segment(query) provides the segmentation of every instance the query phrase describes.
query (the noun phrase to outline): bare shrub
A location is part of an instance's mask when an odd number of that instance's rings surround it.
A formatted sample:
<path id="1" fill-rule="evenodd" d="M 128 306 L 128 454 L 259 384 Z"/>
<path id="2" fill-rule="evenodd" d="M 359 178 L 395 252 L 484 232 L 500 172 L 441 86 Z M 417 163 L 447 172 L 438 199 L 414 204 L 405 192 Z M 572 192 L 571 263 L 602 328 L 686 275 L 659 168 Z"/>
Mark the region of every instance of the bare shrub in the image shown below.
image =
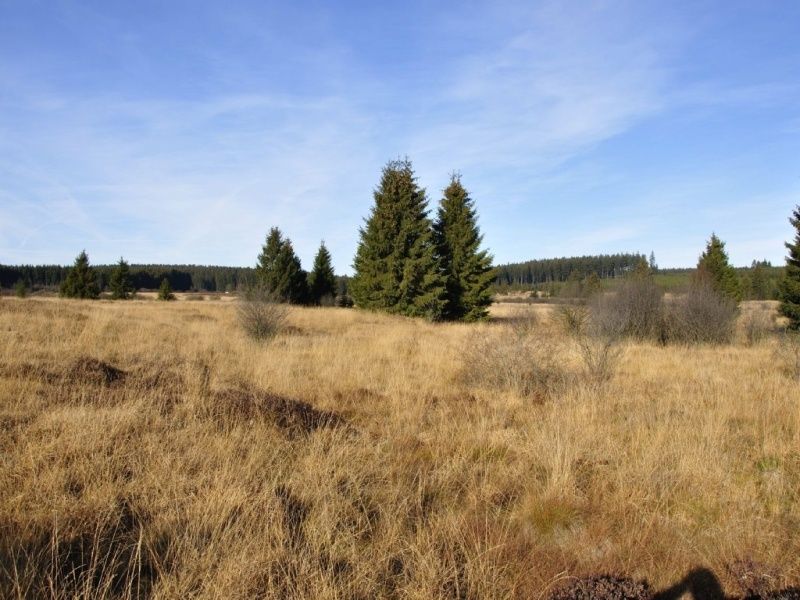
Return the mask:
<path id="1" fill-rule="evenodd" d="M 597 384 L 602 384 L 612 379 L 622 356 L 622 349 L 619 344 L 620 338 L 612 335 L 584 335 L 578 338 L 578 345 L 581 357 L 586 371 L 586 375 L 590 382 Z"/>
<path id="2" fill-rule="evenodd" d="M 664 310 L 663 292 L 650 277 L 634 277 L 624 282 L 615 293 L 596 296 L 590 306 L 590 311 L 593 327 L 597 332 L 608 337 L 631 337 L 641 340 L 659 338 L 662 327 Z"/>
<path id="3" fill-rule="evenodd" d="M 580 336 L 585 333 L 589 319 L 589 310 L 585 304 L 562 304 L 557 311 L 557 317 L 567 334 L 574 336 Z"/>
<path id="4" fill-rule="evenodd" d="M 286 305 L 276 302 L 272 294 L 260 288 L 255 288 L 248 291 L 240 298 L 237 308 L 238 319 L 241 326 L 248 336 L 259 341 L 268 339 L 276 335 L 282 327 L 288 312 Z"/>
<path id="5" fill-rule="evenodd" d="M 468 383 L 487 386 L 497 389 L 509 390 L 521 396 L 543 400 L 554 392 L 565 380 L 562 349 L 553 337 L 538 333 L 533 325 L 534 321 L 531 316 L 525 319 L 513 320 L 504 328 L 501 336 L 490 336 L 475 334 L 465 358 L 465 372 Z"/>
<path id="6" fill-rule="evenodd" d="M 730 342 L 735 332 L 735 324 L 738 313 L 738 306 L 736 302 L 721 294 L 705 283 L 699 282 L 693 285 L 685 295 L 669 304 L 666 313 L 664 336 L 667 341 L 686 344 L 697 343 L 721 344 Z"/>
<path id="7" fill-rule="evenodd" d="M 745 344 L 751 346 L 758 344 L 766 339 L 774 327 L 774 320 L 767 307 L 761 306 L 745 313 L 741 320 L 742 332 Z"/>

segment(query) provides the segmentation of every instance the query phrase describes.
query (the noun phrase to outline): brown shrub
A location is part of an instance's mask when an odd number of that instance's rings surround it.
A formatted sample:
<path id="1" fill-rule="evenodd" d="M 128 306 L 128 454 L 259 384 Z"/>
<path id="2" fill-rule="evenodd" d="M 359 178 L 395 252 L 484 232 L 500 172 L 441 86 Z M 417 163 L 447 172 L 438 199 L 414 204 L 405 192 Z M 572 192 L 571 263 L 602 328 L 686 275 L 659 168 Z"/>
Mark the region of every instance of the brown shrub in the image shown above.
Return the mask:
<path id="1" fill-rule="evenodd" d="M 288 311 L 287 306 L 276 302 L 272 294 L 260 289 L 252 289 L 245 294 L 238 300 L 237 312 L 239 323 L 248 336 L 258 341 L 263 341 L 273 337 L 280 331 L 286 318 Z"/>
<path id="2" fill-rule="evenodd" d="M 529 320 L 513 321 L 504 327 L 500 336 L 492 336 L 476 333 L 468 345 L 465 358 L 464 369 L 466 379 L 469 384 L 484 385 L 492 388 L 511 391 L 521 396 L 542 400 L 548 397 L 564 383 L 566 375 L 563 365 L 563 351 L 556 339 L 545 334 L 538 334 Z"/>
<path id="3" fill-rule="evenodd" d="M 738 308 L 737 303 L 713 289 L 710 285 L 697 281 L 685 295 L 669 304 L 667 309 L 663 336 L 666 341 L 685 344 L 700 343 L 722 344 L 730 342 L 734 334 Z"/>
<path id="4" fill-rule="evenodd" d="M 663 292 L 650 277 L 635 277 L 625 281 L 615 293 L 597 295 L 590 305 L 590 315 L 594 332 L 608 338 L 630 337 L 641 340 L 659 338 L 662 326 L 664 309 Z"/>

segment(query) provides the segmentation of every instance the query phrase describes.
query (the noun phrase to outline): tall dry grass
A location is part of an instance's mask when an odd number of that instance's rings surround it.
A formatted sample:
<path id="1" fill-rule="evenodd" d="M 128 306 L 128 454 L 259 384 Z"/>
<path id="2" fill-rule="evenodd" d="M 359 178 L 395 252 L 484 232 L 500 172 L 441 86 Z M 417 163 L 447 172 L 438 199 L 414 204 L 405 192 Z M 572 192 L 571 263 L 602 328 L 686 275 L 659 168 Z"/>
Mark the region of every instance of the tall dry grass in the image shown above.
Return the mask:
<path id="1" fill-rule="evenodd" d="M 751 345 L 668 347 L 627 341 L 615 375 L 600 388 L 581 377 L 580 355 L 540 305 L 537 334 L 557 338 L 560 368 L 571 378 L 539 402 L 509 386 L 499 388 L 466 375 L 468 351 L 477 336 L 503 348 L 516 315 L 497 306 L 495 323 L 474 326 L 434 324 L 335 308 L 291 309 L 282 332 L 266 344 L 253 343 L 237 326 L 235 305 L 222 303 L 90 302 L 4 298 L 0 305 L 0 515 L 0 595 L 4 597 L 315 598 L 538 598 L 567 576 L 615 570 L 666 587 L 697 565 L 709 567 L 730 587 L 726 565 L 744 558 L 773 566 L 785 583 L 800 578 L 800 390 L 773 360 L 778 342 L 772 337 Z"/>

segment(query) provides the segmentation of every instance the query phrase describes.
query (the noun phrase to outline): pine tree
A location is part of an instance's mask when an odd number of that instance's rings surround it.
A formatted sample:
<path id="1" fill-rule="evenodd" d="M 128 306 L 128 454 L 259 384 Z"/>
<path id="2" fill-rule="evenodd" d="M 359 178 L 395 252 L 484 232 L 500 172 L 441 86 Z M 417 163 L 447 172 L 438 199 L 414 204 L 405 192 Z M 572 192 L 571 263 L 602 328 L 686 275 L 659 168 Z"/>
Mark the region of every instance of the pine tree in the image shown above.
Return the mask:
<path id="1" fill-rule="evenodd" d="M 99 289 L 93 269 L 90 267 L 87 254 L 84 249 L 75 260 L 74 264 L 60 288 L 60 294 L 62 297 L 86 299 L 95 299 L 99 297 Z"/>
<path id="2" fill-rule="evenodd" d="M 158 300 L 165 301 L 171 301 L 176 299 L 174 294 L 173 294 L 171 285 L 168 278 L 164 277 L 161 282 L 158 294 Z"/>
<path id="3" fill-rule="evenodd" d="M 488 315 L 488 308 L 492 300 L 490 287 L 495 277 L 491 256 L 484 250 L 479 250 L 482 239 L 479 231 L 474 203 L 468 192 L 463 186 L 459 175 L 453 175 L 439 206 L 437 218 L 433 226 L 434 238 L 441 266 L 446 278 L 446 302 L 443 317 L 447 319 L 473 321 L 485 319 Z"/>
<path id="4" fill-rule="evenodd" d="M 741 286 L 734 268 L 729 264 L 728 256 L 725 250 L 725 244 L 713 233 L 704 252 L 700 257 L 697 267 L 697 277 L 708 282 L 718 292 L 737 302 L 741 301 L 742 295 Z"/>
<path id="5" fill-rule="evenodd" d="M 780 312 L 789 319 L 789 329 L 800 332 L 800 205 L 798 205 L 789 220 L 796 230 L 794 241 L 785 243 L 789 253 L 786 259 L 786 265 L 784 275 L 779 286 Z"/>
<path id="6" fill-rule="evenodd" d="M 407 159 L 389 162 L 383 170 L 380 184 L 374 193 L 375 203 L 364 227 L 360 229 L 360 241 L 354 261 L 355 274 L 350 285 L 351 294 L 357 306 L 368 309 L 376 309 L 409 316 L 423 316 L 435 321 L 442 317 L 445 303 L 444 278 L 438 262 L 431 224 L 428 217 L 425 191 L 418 186 L 410 163 Z"/>
<path id="7" fill-rule="evenodd" d="M 331 256 L 323 241 L 320 246 L 314 261 L 313 269 L 308 277 L 309 298 L 309 302 L 318 306 L 323 303 L 332 304 L 336 294 L 337 288 L 336 280 L 331 261 Z"/>
<path id="8" fill-rule="evenodd" d="M 128 263 L 121 257 L 110 277 L 109 284 L 112 299 L 130 299 L 135 291 L 132 280 Z"/>

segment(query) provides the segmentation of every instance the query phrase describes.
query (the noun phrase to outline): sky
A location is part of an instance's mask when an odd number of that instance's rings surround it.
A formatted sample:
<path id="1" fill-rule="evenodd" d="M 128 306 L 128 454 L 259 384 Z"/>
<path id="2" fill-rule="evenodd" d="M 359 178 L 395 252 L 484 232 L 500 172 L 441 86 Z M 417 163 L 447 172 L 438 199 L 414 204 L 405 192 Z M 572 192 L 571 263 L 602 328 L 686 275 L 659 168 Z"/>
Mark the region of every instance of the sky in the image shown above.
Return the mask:
<path id="1" fill-rule="evenodd" d="M 476 204 L 485 244 L 498 264 L 537 258 L 620 252 L 653 252 L 660 267 L 693 266 L 712 231 L 724 240 L 735 266 L 763 258 L 782 265 L 792 230 L 787 218 L 800 199 L 800 7 L 799 1 L 675 0 L 490 1 L 312 2 L 141 0 L 137 1 L 0 0 L 0 264 L 69 264 L 83 248 L 94 264 L 114 263 L 122 254 L 129 262 L 252 266 L 270 227 L 277 226 L 290 238 L 306 269 L 323 239 L 331 252 L 337 274 L 351 273 L 360 228 L 368 215 L 382 167 L 392 158 L 410 157 L 433 213 L 451 173 L 458 171 Z"/>

